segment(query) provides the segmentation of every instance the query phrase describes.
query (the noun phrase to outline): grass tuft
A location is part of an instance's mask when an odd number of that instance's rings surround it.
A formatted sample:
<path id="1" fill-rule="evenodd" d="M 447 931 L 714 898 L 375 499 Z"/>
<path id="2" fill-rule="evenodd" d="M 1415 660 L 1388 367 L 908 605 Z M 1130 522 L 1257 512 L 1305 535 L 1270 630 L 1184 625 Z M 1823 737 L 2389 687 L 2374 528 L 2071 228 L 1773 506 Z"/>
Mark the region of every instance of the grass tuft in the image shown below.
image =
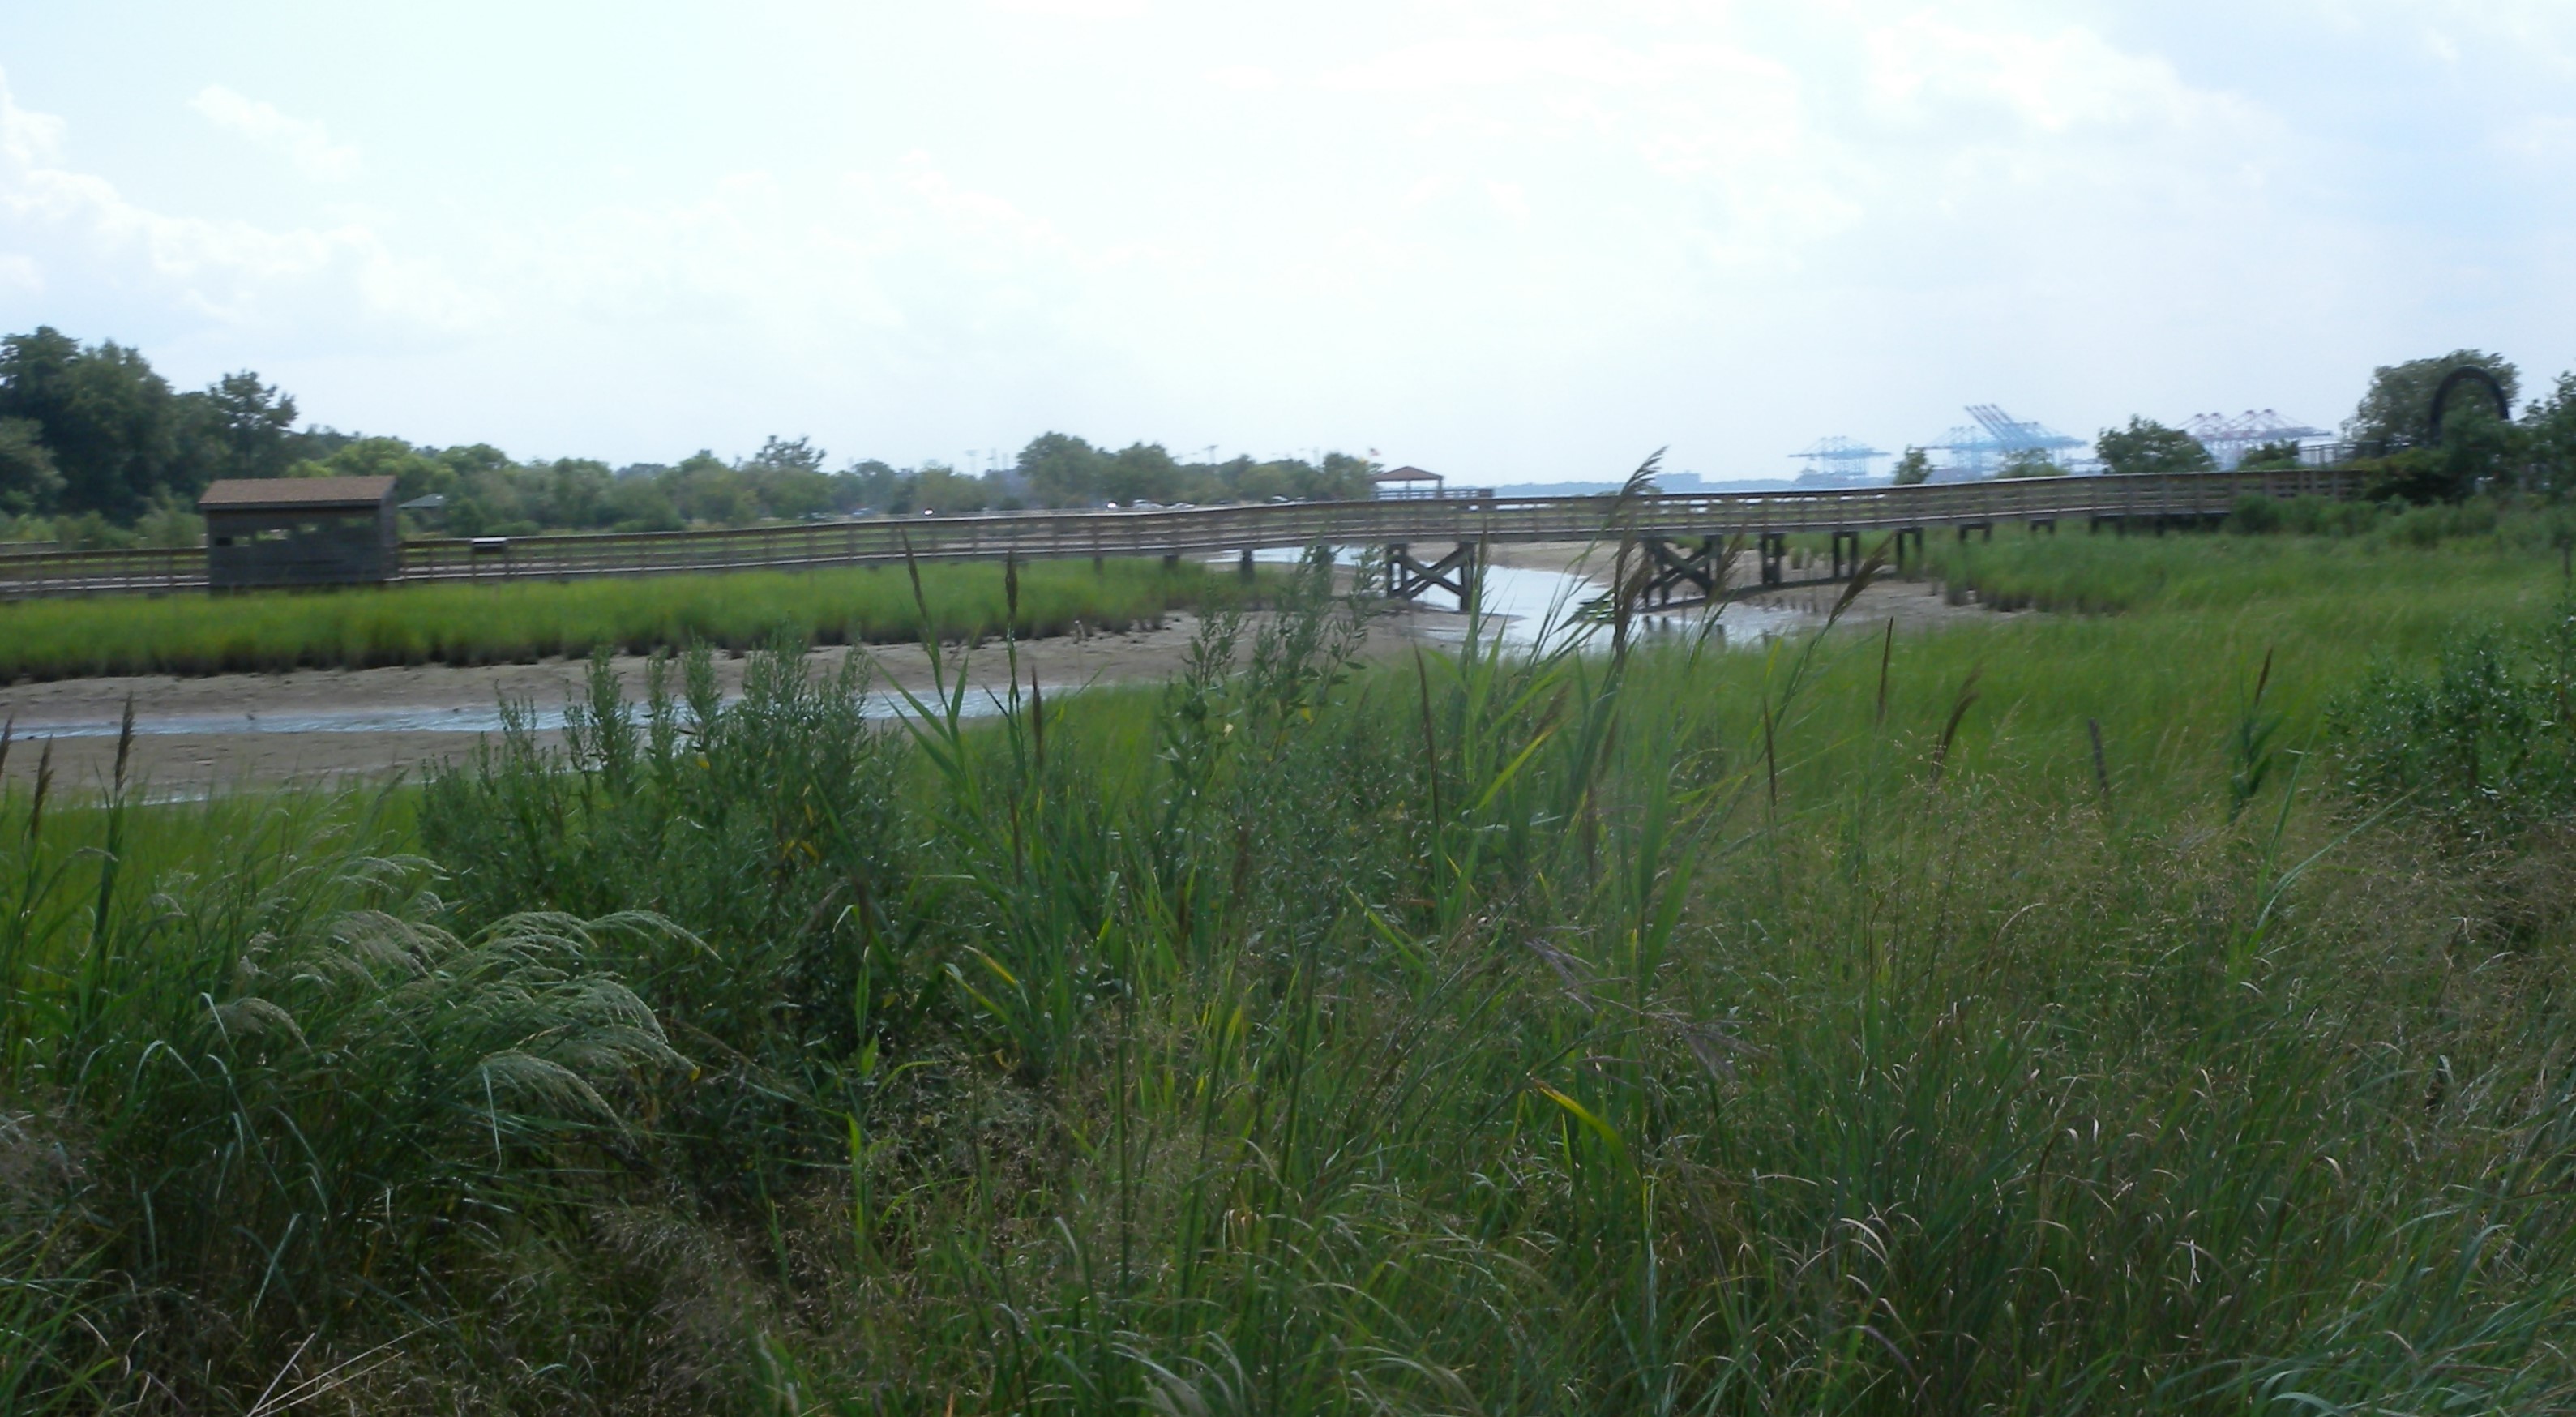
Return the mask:
<path id="1" fill-rule="evenodd" d="M 1016 615 L 1006 609 L 1002 570 L 987 565 L 939 564 L 920 568 L 937 611 L 925 621 L 902 573 L 887 569 L 601 579 L 551 583 L 397 586 L 382 589 L 22 602 L 0 606 L 0 681 L 114 674 L 200 674 L 441 664 L 473 665 L 587 656 L 601 649 L 635 655 L 699 644 L 741 653 L 782 636 L 821 645 L 904 643 L 928 634 L 951 642 L 998 636 L 1008 624 L 1026 636 L 1069 633 L 1077 625 L 1114 632 L 1158 623 L 1167 611 L 1236 595 L 1230 582 L 1197 564 L 1043 562 L 1015 572 L 1024 582 Z"/>

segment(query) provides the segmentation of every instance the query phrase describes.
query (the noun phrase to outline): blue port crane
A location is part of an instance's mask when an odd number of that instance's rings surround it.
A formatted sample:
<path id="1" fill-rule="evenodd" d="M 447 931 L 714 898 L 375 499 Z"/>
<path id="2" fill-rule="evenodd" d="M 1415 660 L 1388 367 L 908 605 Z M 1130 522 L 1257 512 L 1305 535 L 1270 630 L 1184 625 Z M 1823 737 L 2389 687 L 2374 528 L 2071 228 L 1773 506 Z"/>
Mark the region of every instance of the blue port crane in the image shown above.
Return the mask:
<path id="1" fill-rule="evenodd" d="M 1965 408 L 1976 424 L 1951 428 L 1942 442 L 1929 446 L 1955 454 L 1947 481 L 1995 476 L 2006 459 L 2017 453 L 2036 452 L 2063 466 L 2063 453 L 2084 446 L 2086 441 L 2057 431 L 2041 423 L 2016 419 L 1995 404 L 1978 404 Z"/>
<path id="2" fill-rule="evenodd" d="M 1809 447 L 1790 456 L 1808 464 L 1797 481 L 1803 486 L 1863 486 L 1869 479 L 1872 460 L 1890 455 L 1885 452 L 1844 436 L 1837 435 L 1820 439 Z"/>

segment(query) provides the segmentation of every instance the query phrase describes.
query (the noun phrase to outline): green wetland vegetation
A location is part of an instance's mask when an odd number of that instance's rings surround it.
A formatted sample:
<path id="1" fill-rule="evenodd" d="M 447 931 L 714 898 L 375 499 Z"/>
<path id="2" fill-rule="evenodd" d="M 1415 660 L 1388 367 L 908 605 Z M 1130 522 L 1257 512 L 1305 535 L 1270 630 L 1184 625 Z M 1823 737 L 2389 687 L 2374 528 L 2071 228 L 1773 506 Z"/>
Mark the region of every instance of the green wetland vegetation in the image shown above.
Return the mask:
<path id="1" fill-rule="evenodd" d="M 1941 555 L 1955 587 L 2067 611 L 1908 637 L 1865 624 L 1753 651 L 1600 630 L 1583 650 L 1355 664 L 1356 618 L 1309 578 L 1257 625 L 1220 614 L 1171 686 L 1019 701 L 978 723 L 939 702 L 888 726 L 791 655 L 757 655 L 738 698 L 720 700 L 704 657 L 675 660 L 637 703 L 603 674 L 558 753 L 516 734 L 471 763 L 395 791 L 90 804 L 17 790 L 0 807 L 0 1398 L 9 1410 L 912 1413 L 2544 1412 L 2576 1404 L 2576 1021 L 2570 1021 L 2576 644 L 2559 555 L 2532 514 L 2416 534 L 2003 538 Z"/>
<path id="2" fill-rule="evenodd" d="M 927 598 L 919 598 L 905 567 L 543 582 L 402 586 L 358 592 L 262 592 L 238 595 L 29 601 L 0 606 L 0 681 L 109 674 L 193 674 L 411 665 L 506 663 L 606 651 L 639 654 L 691 645 L 741 652 L 786 636 L 812 644 L 899 643 L 930 633 L 953 642 L 1000 635 L 1010 626 L 1027 635 L 1069 634 L 1076 626 L 1117 631 L 1157 623 L 1168 610 L 1234 597 L 1233 579 L 1195 562 L 1111 561 L 1038 563 L 1020 570 L 1016 614 L 1006 602 L 1004 569 L 984 564 L 928 564 L 915 568 Z"/>

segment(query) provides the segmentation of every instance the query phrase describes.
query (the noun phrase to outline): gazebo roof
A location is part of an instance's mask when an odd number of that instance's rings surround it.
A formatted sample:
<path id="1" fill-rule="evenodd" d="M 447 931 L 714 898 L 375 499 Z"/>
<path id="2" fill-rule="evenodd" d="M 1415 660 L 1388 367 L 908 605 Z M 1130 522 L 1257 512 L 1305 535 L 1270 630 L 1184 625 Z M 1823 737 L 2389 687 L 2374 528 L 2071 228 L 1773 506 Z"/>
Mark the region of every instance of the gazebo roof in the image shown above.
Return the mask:
<path id="1" fill-rule="evenodd" d="M 1377 482 L 1396 482 L 1443 481 L 1442 476 L 1417 467 L 1405 466 L 1379 472 L 1372 479 Z"/>

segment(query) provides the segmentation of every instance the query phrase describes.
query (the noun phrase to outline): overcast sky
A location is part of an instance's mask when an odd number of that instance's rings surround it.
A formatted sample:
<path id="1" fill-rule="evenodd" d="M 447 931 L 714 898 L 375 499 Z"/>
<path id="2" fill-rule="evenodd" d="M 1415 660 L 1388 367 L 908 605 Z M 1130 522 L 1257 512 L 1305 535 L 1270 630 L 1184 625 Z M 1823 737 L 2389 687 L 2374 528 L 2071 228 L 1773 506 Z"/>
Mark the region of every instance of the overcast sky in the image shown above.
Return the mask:
<path id="1" fill-rule="evenodd" d="M 2284 0 L 1997 3 L 1327 0 L 1261 6 L 1160 0 L 946 0 L 942 3 L 47 3 L 0 0 L 0 324 L 134 343 L 183 386 L 246 366 L 286 385 L 312 420 L 435 443 L 493 441 L 516 455 L 660 460 L 806 433 L 842 459 L 975 461 L 1049 429 L 1221 454 L 1369 448 L 1473 482 L 1616 476 L 1656 447 L 1707 477 L 1776 476 L 1817 436 L 1932 442 L 1978 401 L 2085 436 L 2118 419 L 2264 407 L 2326 427 L 2347 415 L 2373 365 L 2468 346 L 2501 350 L 2536 388 L 2576 360 L 2576 0 Z"/>

